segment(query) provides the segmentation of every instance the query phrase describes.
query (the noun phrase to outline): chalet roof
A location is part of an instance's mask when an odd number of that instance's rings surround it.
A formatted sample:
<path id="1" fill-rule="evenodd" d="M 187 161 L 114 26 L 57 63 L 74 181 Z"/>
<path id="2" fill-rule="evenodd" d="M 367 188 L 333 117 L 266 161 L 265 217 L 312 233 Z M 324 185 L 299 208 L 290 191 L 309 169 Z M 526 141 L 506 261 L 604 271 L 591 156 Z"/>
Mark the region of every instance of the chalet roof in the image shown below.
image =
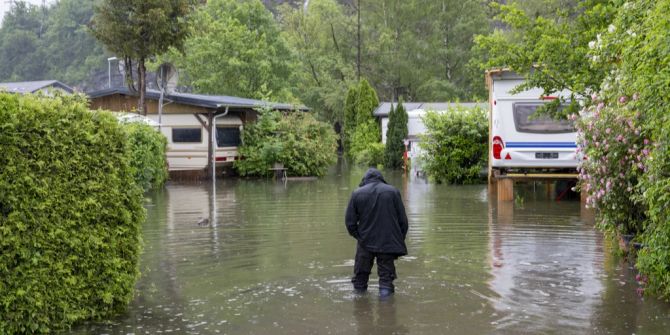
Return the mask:
<path id="1" fill-rule="evenodd" d="M 165 95 L 164 99 L 177 103 L 194 106 L 214 109 L 218 109 L 227 107 L 236 108 L 259 108 L 267 106 L 276 110 L 310 110 L 306 106 L 300 105 L 301 106 L 283 103 L 268 102 L 259 100 L 229 96 L 224 96 L 184 93 L 173 92 Z M 86 93 L 92 99 L 118 94 L 135 96 L 127 87 L 116 87 Z M 147 90 L 146 95 L 146 99 L 157 100 L 160 98 L 160 92 L 156 90 Z"/>
<path id="2" fill-rule="evenodd" d="M 4 90 L 11 93 L 16 93 L 23 94 L 34 93 L 41 90 L 49 87 L 53 87 L 61 89 L 69 93 L 73 93 L 74 91 L 72 88 L 56 80 L 45 80 L 41 81 L 36 81 L 14 82 L 10 82 L 0 83 L 0 90 Z"/>
<path id="3" fill-rule="evenodd" d="M 465 103 L 449 102 L 404 102 L 403 105 L 406 111 L 419 110 L 419 109 L 427 111 L 445 111 L 453 107 L 457 106 L 461 106 L 467 108 L 481 107 L 486 108 L 488 104 L 484 103 L 464 102 Z M 384 117 L 388 116 L 392 105 L 397 105 L 397 103 L 383 102 L 373 111 L 373 115 L 377 117 Z"/>

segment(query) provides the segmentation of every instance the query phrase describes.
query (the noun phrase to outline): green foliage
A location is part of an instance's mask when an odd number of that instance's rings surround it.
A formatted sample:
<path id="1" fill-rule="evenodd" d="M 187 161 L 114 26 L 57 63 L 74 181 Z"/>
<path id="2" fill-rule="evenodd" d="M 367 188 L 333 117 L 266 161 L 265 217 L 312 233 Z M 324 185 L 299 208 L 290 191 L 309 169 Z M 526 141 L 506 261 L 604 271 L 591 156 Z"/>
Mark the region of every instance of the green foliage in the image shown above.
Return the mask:
<path id="1" fill-rule="evenodd" d="M 472 57 L 473 36 L 487 33 L 492 25 L 487 14 L 486 1 L 478 0 L 404 1 L 393 1 L 371 0 L 373 1 L 361 1 L 362 41 L 362 76 L 367 77 L 377 90 L 382 100 L 391 101 L 399 95 L 404 95 L 411 101 L 460 100 L 472 100 L 486 95 L 482 72 L 470 70 L 468 62 Z"/>
<path id="2" fill-rule="evenodd" d="M 293 50 L 298 63 L 293 70 L 296 78 L 295 92 L 302 102 L 314 109 L 319 118 L 331 122 L 343 121 L 342 107 L 345 103 L 347 87 L 355 78 L 352 48 L 354 35 L 353 17 L 347 14 L 346 8 L 335 0 L 311 0 L 306 9 L 302 6 L 293 7 L 287 4 L 281 6 L 277 17 L 289 47 Z"/>
<path id="3" fill-rule="evenodd" d="M 468 109 L 461 106 L 457 106 L 443 113 L 429 112 L 422 118 L 427 129 L 425 134 L 421 137 L 420 145 L 423 152 L 421 156 L 423 167 L 428 176 L 439 182 L 444 182 L 456 184 L 468 184 L 477 182 L 481 180 L 479 174 L 482 168 L 486 166 L 487 160 L 488 123 L 485 110 L 478 108 Z"/>
<path id="4" fill-rule="evenodd" d="M 356 113 L 357 99 L 359 95 L 358 88 L 357 86 L 351 86 L 348 90 L 344 106 L 344 110 L 343 131 L 341 132 L 343 139 L 343 143 L 345 151 L 349 152 L 351 145 L 351 137 L 356 127 Z"/>
<path id="5" fill-rule="evenodd" d="M 392 108 L 389 117 L 387 129 L 385 152 L 385 167 L 396 169 L 400 168 L 404 165 L 403 156 L 405 149 L 404 141 L 408 136 L 408 115 L 404 107 L 402 98 L 400 99 L 396 108 Z"/>
<path id="6" fill-rule="evenodd" d="M 0 29 L 0 79 L 8 81 L 17 81 L 27 78 L 34 79 L 38 77 L 43 70 L 45 65 L 44 58 L 44 53 L 41 47 L 44 30 L 42 24 L 44 20 L 42 12 L 39 7 L 22 2 L 18 2 L 13 4 L 9 12 L 6 13 Z"/>
<path id="7" fill-rule="evenodd" d="M 93 15 L 95 0 L 59 0 L 46 7 L 34 6 L 21 1 L 13 2 L 2 23 L 0 30 L 0 81 L 20 81 L 54 79 L 83 88 L 90 87 L 95 79 L 91 77 L 95 71 L 104 69 L 105 76 L 107 72 L 106 56 L 103 51 L 102 47 L 88 31 L 86 26 Z"/>
<path id="8" fill-rule="evenodd" d="M 123 126 L 127 133 L 131 158 L 130 162 L 132 171 L 137 184 L 145 190 L 162 186 L 167 179 L 168 174 L 166 156 L 167 140 L 164 136 L 151 126 L 139 123 L 128 123 Z"/>
<path id="9" fill-rule="evenodd" d="M 84 98 L 65 96 L 50 98 L 0 93 L 0 229 L 0 334 L 22 334 L 45 333 L 66 329 L 76 321 L 108 317 L 125 309 L 132 297 L 134 285 L 137 278 L 140 247 L 140 225 L 144 218 L 141 189 L 134 182 L 129 160 L 129 150 L 125 133 L 111 113 L 87 111 Z"/>
<path id="10" fill-rule="evenodd" d="M 577 124 L 579 135 L 579 151 L 588 158 L 580 164 L 580 187 L 587 195 L 586 204 L 598 209 L 598 225 L 603 230 L 613 233 L 637 235 L 642 232 L 645 219 L 645 205 L 642 201 L 640 182 L 646 170 L 645 161 L 651 148 L 640 127 L 640 117 L 633 104 L 618 103 L 618 97 L 601 95 L 594 99 L 597 105 L 592 105 L 583 111 L 583 116 Z"/>
<path id="11" fill-rule="evenodd" d="M 602 86 L 602 95 L 611 97 L 604 105 L 613 109 L 615 113 L 620 114 L 630 109 L 636 112 L 635 124 L 640 127 L 640 134 L 634 143 L 639 146 L 630 148 L 639 151 L 641 139 L 650 136 L 650 144 L 644 147 L 645 152 L 637 158 L 644 173 L 639 179 L 636 192 L 627 195 L 642 203 L 646 209 L 646 219 L 640 223 L 644 228 L 640 238 L 645 247 L 639 251 L 637 259 L 637 268 L 648 277 L 648 292 L 653 292 L 665 298 L 670 298 L 670 209 L 670 163 L 669 155 L 670 139 L 669 123 L 670 95 L 667 89 L 667 84 L 670 80 L 670 38 L 667 33 L 670 28 L 670 19 L 667 14 L 670 9 L 670 1 L 641 0 L 624 4 L 618 12 L 616 20 L 593 43 L 593 60 L 612 68 Z M 617 194 L 625 200 L 626 194 Z"/>
<path id="12" fill-rule="evenodd" d="M 264 8 L 260 1 L 212 0 L 195 12 L 191 25 L 191 37 L 185 41 L 185 54 L 173 50 L 171 55 L 178 67 L 188 73 L 187 84 L 194 86 L 198 92 L 210 94 L 221 94 L 261 99 L 270 99 L 284 101 L 293 100 L 290 87 L 294 64 L 293 55 L 280 33 L 278 25 L 268 10 Z"/>
<path id="13" fill-rule="evenodd" d="M 385 147 L 383 143 L 379 142 L 380 143 L 373 143 L 369 145 L 365 148 L 358 151 L 354 159 L 357 164 L 365 166 L 378 168 L 382 168 L 385 158 Z"/>
<path id="14" fill-rule="evenodd" d="M 347 103 L 345 106 L 345 122 L 344 126 L 345 142 L 345 149 L 348 155 L 355 159 L 361 151 L 367 149 L 370 145 L 381 142 L 379 125 L 373 116 L 374 109 L 380 104 L 375 91 L 365 79 L 360 81 L 358 86 L 350 88 L 347 98 Z M 383 164 L 383 159 L 378 163 Z"/>
<path id="15" fill-rule="evenodd" d="M 132 73 L 132 60 L 137 63 L 139 100 L 138 107 L 146 115 L 145 105 L 146 83 L 146 61 L 168 51 L 171 47 L 182 51 L 184 41 L 189 32 L 187 18 L 194 0 L 102 0 L 96 9 L 96 13 L 90 24 L 91 32 L 108 50 L 124 59 L 126 67 L 126 82 L 131 90 L 135 90 Z"/>
<path id="16" fill-rule="evenodd" d="M 254 123 L 245 125 L 242 135 L 242 144 L 239 148 L 239 153 L 244 159 L 235 162 L 235 167 L 241 175 L 269 176 L 273 171 L 269 170 L 274 163 L 282 163 L 287 170 L 287 176 L 323 176 L 327 170 L 336 160 L 336 154 L 337 142 L 335 133 L 328 124 L 315 120 L 311 114 L 300 112 L 292 112 L 285 115 L 277 111 L 265 110 L 259 112 L 258 120 Z"/>
<path id="17" fill-rule="evenodd" d="M 488 35 L 477 36 L 475 40 L 478 52 L 485 55 L 486 60 L 481 65 L 481 69 L 500 68 L 508 68 L 526 77 L 526 82 L 516 89 L 521 90 L 537 87 L 543 88 L 545 96 L 564 90 L 585 96 L 598 90 L 607 72 L 600 63 L 592 62 L 589 57 L 589 43 L 595 39 L 598 33 L 602 32 L 613 19 L 616 6 L 610 0 L 590 0 L 581 2 L 578 6 L 557 9 L 553 17 L 540 16 L 532 18 L 517 5 L 500 5 L 493 3 L 494 7 L 500 11 L 496 17 L 510 28 L 505 30 L 499 29 Z M 573 94 L 569 108 L 562 109 L 562 117 L 578 112 L 577 98 Z M 558 114 L 558 108 L 553 111 Z"/>
<path id="18" fill-rule="evenodd" d="M 48 18 L 47 29 L 43 39 L 44 43 L 43 47 L 46 58 L 46 65 L 49 69 L 48 74 L 37 77 L 34 79 L 57 79 L 67 84 L 83 87 L 91 85 L 93 72 L 102 69 L 107 70 L 107 60 L 102 45 L 88 32 L 87 25 L 93 16 L 96 0 L 60 0 L 52 5 Z"/>
<path id="19" fill-rule="evenodd" d="M 350 153 L 355 162 L 362 165 L 372 166 L 383 165 L 384 163 L 384 146 L 380 141 L 380 130 L 376 120 L 370 120 L 366 122 L 358 125 L 351 138 L 351 144 Z"/>
<path id="20" fill-rule="evenodd" d="M 359 84 L 358 91 L 358 96 L 356 104 L 356 124 L 358 125 L 374 120 L 373 112 L 379 105 L 379 100 L 376 93 L 374 89 L 369 83 L 366 79 L 362 79 Z"/>

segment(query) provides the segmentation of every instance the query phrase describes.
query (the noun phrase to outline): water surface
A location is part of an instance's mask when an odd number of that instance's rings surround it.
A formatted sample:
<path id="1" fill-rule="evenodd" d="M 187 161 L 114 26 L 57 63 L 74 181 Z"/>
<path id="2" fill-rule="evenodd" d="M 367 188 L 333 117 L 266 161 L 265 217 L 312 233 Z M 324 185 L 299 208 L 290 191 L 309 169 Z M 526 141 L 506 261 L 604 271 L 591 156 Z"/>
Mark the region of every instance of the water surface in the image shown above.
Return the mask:
<path id="1" fill-rule="evenodd" d="M 345 169 L 340 166 L 318 181 L 287 181 L 228 179 L 212 184 L 169 184 L 164 190 L 147 195 L 148 221 L 143 225 L 144 251 L 136 297 L 126 313 L 104 323 L 87 323 L 72 330 L 74 334 L 512 334 L 667 334 L 670 323 L 670 304 L 636 296 L 635 270 L 611 255 L 609 245 L 593 227 L 593 213 L 583 209 L 578 201 L 555 201 L 539 188 L 530 186 L 518 189 L 523 202 L 499 204 L 484 185 L 466 186 L 435 185 L 418 178 L 386 173 L 387 180 L 401 190 L 411 225 L 407 240 L 409 255 L 397 261 L 396 295 L 388 301 L 379 301 L 375 274 L 368 295 L 353 295 L 350 279 L 356 242 L 347 235 L 343 220 L 345 207 L 365 170 Z"/>

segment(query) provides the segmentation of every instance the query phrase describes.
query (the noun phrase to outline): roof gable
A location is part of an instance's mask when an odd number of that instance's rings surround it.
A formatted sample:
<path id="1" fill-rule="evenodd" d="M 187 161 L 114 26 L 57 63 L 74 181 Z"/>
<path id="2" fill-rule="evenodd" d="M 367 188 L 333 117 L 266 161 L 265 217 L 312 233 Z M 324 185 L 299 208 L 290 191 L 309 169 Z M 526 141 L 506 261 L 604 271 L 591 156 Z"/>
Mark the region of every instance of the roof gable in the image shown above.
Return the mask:
<path id="1" fill-rule="evenodd" d="M 52 87 L 60 89 L 68 93 L 73 93 L 74 91 L 72 88 L 56 80 L 45 80 L 41 81 L 35 81 L 13 82 L 0 83 L 0 90 L 4 90 L 11 93 L 27 94 L 36 92 L 42 90 L 46 88 Z"/>

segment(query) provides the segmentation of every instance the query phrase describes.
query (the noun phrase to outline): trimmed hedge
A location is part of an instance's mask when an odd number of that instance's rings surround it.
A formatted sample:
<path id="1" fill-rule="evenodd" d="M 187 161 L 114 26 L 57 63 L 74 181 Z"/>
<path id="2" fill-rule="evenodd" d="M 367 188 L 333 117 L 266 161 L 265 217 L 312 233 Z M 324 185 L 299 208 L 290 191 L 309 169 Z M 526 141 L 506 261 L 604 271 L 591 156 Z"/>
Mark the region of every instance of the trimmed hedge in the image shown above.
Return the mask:
<path id="1" fill-rule="evenodd" d="M 51 98 L 0 93 L 0 334 L 43 333 L 66 329 L 79 320 L 108 317 L 125 309 L 132 297 L 134 285 L 138 276 L 138 262 L 140 250 L 140 225 L 145 215 L 142 206 L 142 192 L 133 179 L 126 133 L 110 113 L 88 111 L 83 97 L 62 97 Z"/>
<path id="2" fill-rule="evenodd" d="M 161 187 L 167 179 L 168 175 L 166 157 L 167 138 L 150 125 L 139 123 L 128 123 L 123 125 L 124 129 L 127 130 L 131 157 L 130 164 L 135 181 L 145 190 Z"/>

